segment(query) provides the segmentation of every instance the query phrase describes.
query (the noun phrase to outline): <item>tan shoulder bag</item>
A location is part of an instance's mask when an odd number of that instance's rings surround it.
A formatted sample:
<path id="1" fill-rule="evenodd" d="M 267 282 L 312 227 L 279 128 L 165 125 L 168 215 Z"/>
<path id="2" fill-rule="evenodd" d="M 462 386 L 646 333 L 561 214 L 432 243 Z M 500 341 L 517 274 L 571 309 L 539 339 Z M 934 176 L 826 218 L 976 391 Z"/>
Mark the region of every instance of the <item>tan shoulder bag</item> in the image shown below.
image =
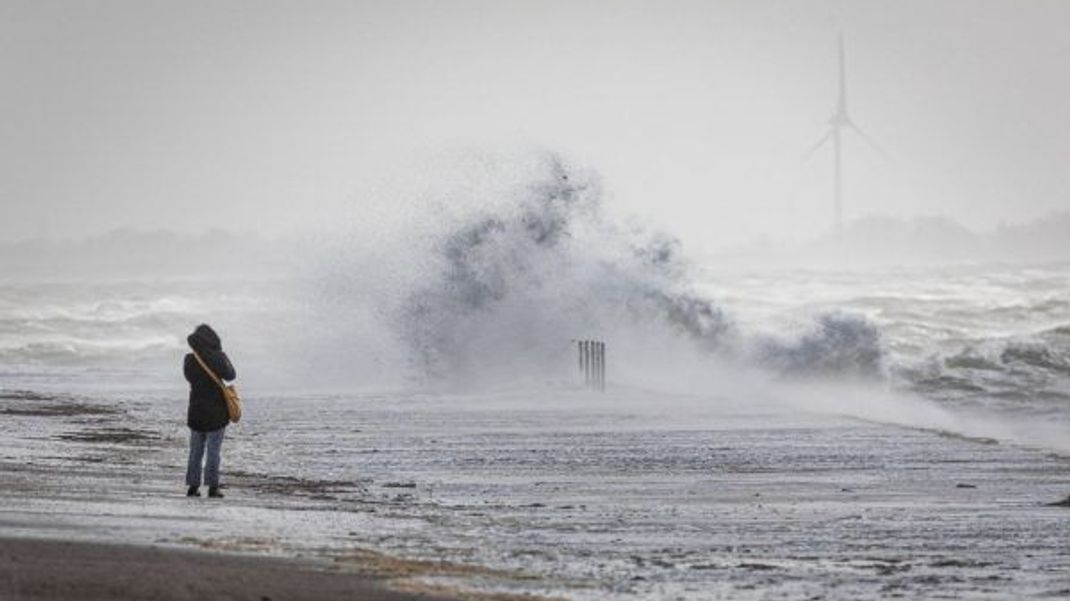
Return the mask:
<path id="1" fill-rule="evenodd" d="M 232 384 L 227 384 L 214 373 L 196 351 L 191 352 L 200 365 L 216 384 L 221 388 L 227 407 L 230 422 L 235 423 L 239 422 L 242 414 L 242 410 L 241 401 L 236 387 Z"/>

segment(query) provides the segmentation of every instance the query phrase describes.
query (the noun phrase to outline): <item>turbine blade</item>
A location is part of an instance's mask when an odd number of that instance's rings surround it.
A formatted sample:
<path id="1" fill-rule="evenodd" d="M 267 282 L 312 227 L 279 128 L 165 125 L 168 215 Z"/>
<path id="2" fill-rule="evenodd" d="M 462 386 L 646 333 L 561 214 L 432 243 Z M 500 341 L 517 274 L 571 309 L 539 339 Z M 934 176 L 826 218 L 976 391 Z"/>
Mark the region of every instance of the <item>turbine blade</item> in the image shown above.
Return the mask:
<path id="1" fill-rule="evenodd" d="M 824 135 L 801 156 L 800 163 L 808 161 L 831 137 L 833 132 L 833 128 L 830 128 Z"/>
<path id="2" fill-rule="evenodd" d="M 882 148 L 869 136 L 856 125 L 852 122 L 848 120 L 847 125 L 885 160 L 891 160 L 890 155 Z"/>

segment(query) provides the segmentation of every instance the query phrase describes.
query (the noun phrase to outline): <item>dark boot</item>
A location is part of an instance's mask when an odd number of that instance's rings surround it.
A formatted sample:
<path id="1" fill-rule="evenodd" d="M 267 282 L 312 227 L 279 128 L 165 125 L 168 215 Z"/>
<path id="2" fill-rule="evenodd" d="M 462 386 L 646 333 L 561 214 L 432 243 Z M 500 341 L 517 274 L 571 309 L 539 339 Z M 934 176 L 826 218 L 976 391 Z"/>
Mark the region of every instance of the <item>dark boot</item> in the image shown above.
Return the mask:
<path id="1" fill-rule="evenodd" d="M 200 497 L 201 495 L 199 491 L 199 486 L 189 486 L 186 496 L 189 497 Z"/>
<path id="2" fill-rule="evenodd" d="M 209 487 L 208 497 L 213 498 L 223 498 L 224 496 L 220 491 L 218 487 Z"/>

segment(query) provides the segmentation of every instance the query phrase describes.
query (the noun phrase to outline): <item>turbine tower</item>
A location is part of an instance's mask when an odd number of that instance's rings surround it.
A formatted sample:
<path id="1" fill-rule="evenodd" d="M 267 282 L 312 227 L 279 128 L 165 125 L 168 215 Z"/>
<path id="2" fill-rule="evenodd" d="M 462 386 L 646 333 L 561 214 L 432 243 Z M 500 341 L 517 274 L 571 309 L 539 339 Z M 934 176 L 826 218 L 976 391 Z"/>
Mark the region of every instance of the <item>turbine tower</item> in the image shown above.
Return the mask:
<path id="1" fill-rule="evenodd" d="M 834 198 L 835 232 L 840 233 L 843 227 L 842 132 L 845 128 L 851 130 L 870 145 L 882 156 L 886 156 L 884 152 L 851 120 L 847 110 L 847 94 L 845 56 L 843 34 L 838 37 L 839 91 L 837 106 L 829 121 L 829 127 L 825 134 L 810 149 L 804 157 L 809 158 L 828 141 L 832 140 L 834 157 Z"/>

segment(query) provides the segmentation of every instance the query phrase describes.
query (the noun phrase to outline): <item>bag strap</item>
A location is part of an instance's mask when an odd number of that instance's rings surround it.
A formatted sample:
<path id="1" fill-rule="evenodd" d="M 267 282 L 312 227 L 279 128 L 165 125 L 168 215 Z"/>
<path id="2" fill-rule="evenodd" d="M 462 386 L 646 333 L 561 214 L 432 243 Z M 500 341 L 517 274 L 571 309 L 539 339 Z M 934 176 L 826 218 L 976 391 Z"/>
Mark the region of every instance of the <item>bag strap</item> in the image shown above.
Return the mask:
<path id="1" fill-rule="evenodd" d="M 196 360 L 204 370 L 221 389 L 225 389 L 226 385 L 210 368 L 207 364 L 196 351 L 191 351 Z"/>

